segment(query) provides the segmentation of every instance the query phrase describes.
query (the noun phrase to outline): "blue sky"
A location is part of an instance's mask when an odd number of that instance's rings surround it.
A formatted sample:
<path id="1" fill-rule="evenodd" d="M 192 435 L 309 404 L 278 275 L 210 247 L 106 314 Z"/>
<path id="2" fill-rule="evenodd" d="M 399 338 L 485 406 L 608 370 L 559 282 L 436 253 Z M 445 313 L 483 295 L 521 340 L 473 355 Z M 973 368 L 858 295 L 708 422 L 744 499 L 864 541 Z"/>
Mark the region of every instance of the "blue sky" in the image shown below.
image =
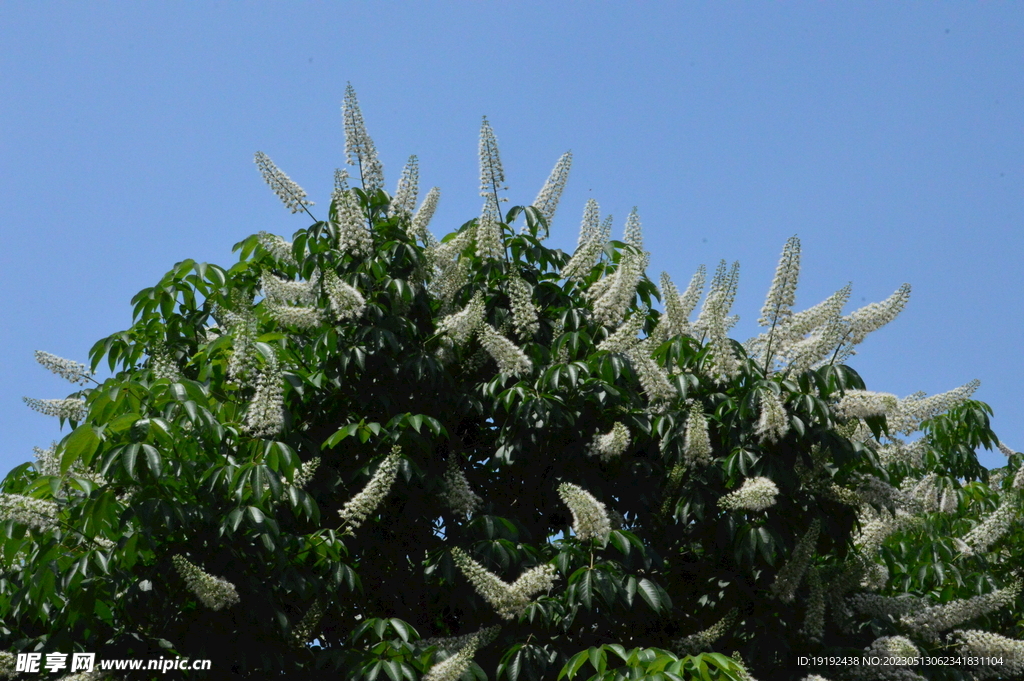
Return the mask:
<path id="1" fill-rule="evenodd" d="M 653 278 L 664 269 L 682 286 L 701 262 L 713 268 L 720 258 L 741 261 L 738 338 L 751 336 L 784 241 L 795 233 L 802 239 L 804 260 L 797 308 L 811 306 L 852 280 L 851 307 L 884 299 L 905 281 L 914 285 L 910 305 L 894 323 L 869 337 L 851 363 L 875 391 L 938 393 L 980 378 L 978 397 L 995 408 L 994 429 L 1008 445 L 1024 449 L 1022 382 L 1024 211 L 1024 8 L 1008 3 L 338 3 L 7 2 L 0 5 L 0 232 L 0 363 L 0 469 L 8 470 L 60 435 L 56 420 L 28 411 L 21 397 L 64 397 L 72 387 L 33 362 L 36 348 L 84 362 L 93 341 L 131 325 L 129 299 L 185 257 L 230 265 L 232 244 L 261 229 L 288 236 L 308 222 L 284 209 L 258 176 L 252 153 L 263 150 L 318 202 L 313 214 L 325 216 L 334 168 L 344 165 L 340 104 L 347 80 L 353 82 L 391 188 L 409 154 L 419 155 L 423 188 L 442 188 L 434 233 L 454 228 L 479 213 L 477 139 L 481 115 L 487 115 L 499 137 L 512 203 L 530 203 L 562 151 L 575 153 L 572 175 L 554 224 L 553 245 L 573 248 L 584 202 L 593 196 L 621 225 L 634 205 L 642 218 Z M 982 454 L 983 464 L 1000 465 L 999 452 Z"/>

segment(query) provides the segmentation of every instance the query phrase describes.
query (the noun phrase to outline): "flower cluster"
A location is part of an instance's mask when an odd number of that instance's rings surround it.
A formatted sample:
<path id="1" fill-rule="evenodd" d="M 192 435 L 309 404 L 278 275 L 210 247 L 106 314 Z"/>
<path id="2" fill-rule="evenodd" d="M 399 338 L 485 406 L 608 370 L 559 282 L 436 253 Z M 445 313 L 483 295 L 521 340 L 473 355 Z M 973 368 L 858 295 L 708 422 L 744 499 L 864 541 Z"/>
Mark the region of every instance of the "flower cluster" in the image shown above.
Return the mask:
<path id="1" fill-rule="evenodd" d="M 988 484 L 989 488 L 993 490 L 997 490 L 1002 488 L 1004 479 L 1007 477 L 1007 469 L 997 469 L 990 472 Z"/>
<path id="2" fill-rule="evenodd" d="M 233 584 L 222 578 L 210 575 L 180 555 L 176 555 L 171 559 L 176 569 L 189 588 L 205 606 L 215 611 L 232 606 L 241 601 Z"/>
<path id="3" fill-rule="evenodd" d="M 218 315 L 223 321 L 233 337 L 233 352 L 228 364 L 228 375 L 231 380 L 242 381 L 256 368 L 255 347 L 257 331 L 257 320 L 248 304 L 241 300 L 234 300 L 237 311 L 219 308 Z"/>
<path id="4" fill-rule="evenodd" d="M 775 504 L 779 490 L 776 484 L 770 479 L 766 477 L 754 477 L 745 479 L 740 488 L 720 498 L 717 503 L 720 508 L 727 510 L 738 510 L 763 511 Z"/>
<path id="5" fill-rule="evenodd" d="M 863 341 L 868 334 L 886 325 L 898 316 L 909 300 L 911 288 L 909 284 L 904 284 L 885 301 L 870 304 L 857 310 L 842 319 L 845 332 L 840 339 L 841 346 L 836 352 L 835 363 L 841 363 L 855 353 L 854 347 Z"/>
<path id="6" fill-rule="evenodd" d="M 505 619 L 512 619 L 522 614 L 530 604 L 533 596 L 552 587 L 557 576 L 555 566 L 546 564 L 535 567 L 522 574 L 513 584 L 509 585 L 468 556 L 462 549 L 456 547 L 450 552 L 454 562 L 473 585 L 479 595 L 485 600 Z"/>
<path id="7" fill-rule="evenodd" d="M 485 307 L 482 293 L 478 291 L 462 311 L 446 316 L 438 323 L 437 332 L 445 335 L 456 345 L 462 346 L 476 333 L 484 322 Z"/>
<path id="8" fill-rule="evenodd" d="M 340 199 L 342 193 L 349 191 L 350 188 L 348 184 L 350 177 L 348 170 L 344 168 L 335 169 L 334 178 L 334 187 L 332 191 L 332 204 L 336 204 Z"/>
<path id="9" fill-rule="evenodd" d="M 579 540 L 585 541 L 594 538 L 606 543 L 611 530 L 611 526 L 606 507 L 591 494 L 579 486 L 572 483 L 565 482 L 558 485 L 558 493 L 563 502 L 570 508 L 573 516 L 573 530 Z"/>
<path id="10" fill-rule="evenodd" d="M 643 243 L 641 222 L 637 213 L 637 208 L 634 206 L 627 218 L 624 233 L 624 242 L 632 246 L 639 251 L 643 251 Z"/>
<path id="11" fill-rule="evenodd" d="M 877 639 L 869 646 L 864 649 L 866 656 L 895 657 L 915 657 L 921 654 L 919 650 L 908 638 L 902 636 L 885 636 Z"/>
<path id="12" fill-rule="evenodd" d="M 637 286 L 647 265 L 648 258 L 647 254 L 630 251 L 623 251 L 618 266 L 614 273 L 595 282 L 587 292 L 587 296 L 593 301 L 593 318 L 595 322 L 607 326 L 616 326 L 621 322 L 630 304 L 634 300 Z"/>
<path id="13" fill-rule="evenodd" d="M 424 681 L 457 681 L 469 668 L 477 647 L 473 644 L 468 644 L 451 656 L 432 666 L 424 677 Z"/>
<path id="14" fill-rule="evenodd" d="M 1003 499 L 998 508 L 970 531 L 962 539 L 967 548 L 963 551 L 967 555 L 972 555 L 984 552 L 1004 535 L 1016 520 L 1018 515 L 1016 504 L 1012 498 L 1008 497 Z"/>
<path id="15" fill-rule="evenodd" d="M 908 476 L 900 486 L 909 507 L 925 512 L 934 512 L 938 509 L 940 493 L 937 474 L 932 472 L 916 480 Z"/>
<path id="16" fill-rule="evenodd" d="M 479 330 L 480 343 L 490 356 L 497 362 L 499 372 L 511 375 L 528 374 L 532 369 L 532 362 L 523 351 L 510 340 L 501 334 L 489 324 L 481 323 Z"/>
<path id="17" fill-rule="evenodd" d="M 795 295 L 800 269 L 800 242 L 795 236 L 787 240 L 778 264 L 775 275 L 768 293 L 758 322 L 761 326 L 774 328 L 777 324 L 785 321 L 792 313 L 792 307 L 795 303 Z"/>
<path id="18" fill-rule="evenodd" d="M 587 449 L 590 456 L 599 456 L 602 461 L 608 461 L 622 454 L 628 447 L 630 443 L 630 431 L 622 422 L 616 422 L 608 433 L 604 434 L 598 433 Z"/>
<path id="19" fill-rule="evenodd" d="M 943 491 L 941 498 L 939 510 L 945 514 L 953 514 L 959 509 L 959 494 L 957 490 L 953 488 L 948 488 Z"/>
<path id="20" fill-rule="evenodd" d="M 747 340 L 744 344 L 749 357 L 763 363 L 769 374 L 776 369 L 776 365 L 784 366 L 792 373 L 797 373 L 821 364 L 834 351 L 845 329 L 841 317 L 842 309 L 851 294 L 851 288 L 848 284 L 824 301 L 803 311 L 796 313 L 787 312 L 778 316 L 769 331 Z"/>
<path id="21" fill-rule="evenodd" d="M 418 183 L 419 179 L 418 160 L 416 156 L 412 154 L 404 168 L 388 210 L 388 217 L 393 217 L 401 215 L 411 216 L 414 210 L 418 193 Z"/>
<path id="22" fill-rule="evenodd" d="M 338 192 L 335 199 L 338 242 L 338 249 L 343 252 L 349 253 L 354 257 L 362 257 L 370 254 L 373 249 L 373 243 L 372 236 L 366 226 L 366 221 L 354 190 Z"/>
<path id="23" fill-rule="evenodd" d="M 883 563 L 875 562 L 863 560 L 863 571 L 860 582 L 860 586 L 868 591 L 876 592 L 882 590 L 888 583 L 890 576 L 887 566 Z"/>
<path id="24" fill-rule="evenodd" d="M 292 213 L 297 213 L 315 204 L 306 198 L 306 192 L 275 165 L 269 157 L 262 152 L 256 152 L 255 157 L 255 162 L 264 180 Z"/>
<path id="25" fill-rule="evenodd" d="M 456 293 L 467 284 L 472 267 L 471 259 L 459 257 L 455 260 L 444 260 L 439 257 L 443 248 L 452 244 L 460 244 L 467 232 L 463 232 L 460 236 L 444 244 L 440 244 L 434 252 L 437 264 L 437 274 L 431 282 L 431 291 L 442 304 L 442 313 L 447 313 L 451 311 L 451 305 Z"/>
<path id="26" fill-rule="evenodd" d="M 80 421 L 84 419 L 88 412 L 85 402 L 78 398 L 55 399 L 40 399 L 23 397 L 23 401 L 29 408 L 42 414 L 72 421 Z"/>
<path id="27" fill-rule="evenodd" d="M 501 626 L 495 625 L 469 634 L 450 637 L 430 637 L 414 642 L 415 646 L 422 649 L 433 647 L 449 652 L 455 652 L 462 649 L 476 638 L 480 643 L 478 647 L 484 647 L 494 640 L 500 630 Z"/>
<path id="28" fill-rule="evenodd" d="M 808 581 L 810 588 L 805 617 L 805 621 L 801 633 L 812 641 L 820 641 L 824 630 L 825 600 L 825 592 L 822 582 L 820 571 L 812 567 L 808 572 Z"/>
<path id="29" fill-rule="evenodd" d="M 12 653 L 3 650 L 0 654 L 0 678 L 7 679 L 14 678 L 16 675 L 16 656 Z"/>
<path id="30" fill-rule="evenodd" d="M 560 319 L 555 319 L 552 325 L 552 348 L 554 348 L 563 337 L 565 333 L 565 329 L 564 322 Z M 557 348 L 554 355 L 554 361 L 560 363 L 568 363 L 570 355 L 570 346 L 563 341 Z"/>
<path id="31" fill-rule="evenodd" d="M 622 324 L 619 328 L 598 344 L 597 349 L 603 351 L 625 353 L 639 342 L 637 336 L 643 327 L 648 315 L 648 308 L 644 306 L 637 310 L 628 318 Z"/>
<path id="32" fill-rule="evenodd" d="M 610 216 L 603 224 L 599 224 L 600 217 L 598 203 L 593 199 L 588 199 L 584 209 L 583 218 L 581 224 L 578 245 L 573 255 L 560 272 L 562 278 L 579 281 L 586 277 L 596 263 L 610 237 L 611 227 L 611 221 Z"/>
<path id="33" fill-rule="evenodd" d="M 365 299 L 357 289 L 343 281 L 333 270 L 328 270 L 324 276 L 324 285 L 329 301 L 331 311 L 336 320 L 354 319 L 359 317 L 365 309 Z"/>
<path id="34" fill-rule="evenodd" d="M 476 251 L 477 256 L 483 259 L 500 259 L 504 256 L 505 250 L 502 238 L 502 228 L 500 222 L 490 212 L 486 212 L 479 218 L 476 229 L 477 240 Z"/>
<path id="35" fill-rule="evenodd" d="M 294 257 L 292 250 L 292 243 L 286 241 L 279 236 L 271 234 L 262 230 L 257 236 L 258 242 L 262 248 L 278 261 L 293 266 L 297 266 L 297 262 Z"/>
<path id="36" fill-rule="evenodd" d="M 739 262 L 734 262 L 731 267 L 727 267 L 726 260 L 721 260 L 711 281 L 708 292 L 697 318 L 693 323 L 695 330 L 712 336 L 711 328 L 716 322 L 716 317 L 722 325 L 725 332 L 737 321 L 729 315 L 738 290 Z"/>
<path id="37" fill-rule="evenodd" d="M 819 367 L 828 361 L 841 337 L 843 328 L 840 318 L 836 315 L 828 318 L 806 338 L 795 343 L 789 347 L 788 371 L 795 374 L 801 373 L 809 369 Z"/>
<path id="38" fill-rule="evenodd" d="M 345 146 L 349 164 L 359 167 L 363 189 L 367 194 L 373 194 L 384 187 L 383 169 L 373 142 L 367 132 L 354 89 L 351 84 L 347 84 L 342 110 L 346 142 Z"/>
<path id="39" fill-rule="evenodd" d="M 820 520 L 814 519 L 804 536 L 796 543 L 790 559 L 778 572 L 770 590 L 774 596 L 787 603 L 792 602 L 795 596 L 796 591 L 814 555 L 814 551 L 820 530 Z"/>
<path id="40" fill-rule="evenodd" d="M 1012 484 L 1012 489 L 1019 490 L 1024 488 L 1024 465 L 1016 471 Z"/>
<path id="41" fill-rule="evenodd" d="M 272 354 L 257 379 L 255 392 L 246 412 L 245 421 L 245 430 L 252 436 L 258 438 L 271 437 L 278 434 L 284 426 L 283 377 L 276 354 Z"/>
<path id="42" fill-rule="evenodd" d="M 878 450 L 879 459 L 884 466 L 899 463 L 909 464 L 914 467 L 919 467 L 922 463 L 928 444 L 926 440 L 922 438 L 908 444 L 896 438 L 891 438 L 891 441 L 881 446 Z"/>
<path id="43" fill-rule="evenodd" d="M 974 379 L 967 384 L 946 392 L 929 397 L 925 397 L 923 393 L 913 394 L 899 401 L 895 413 L 890 414 L 887 420 L 890 430 L 909 434 L 919 429 L 921 424 L 925 420 L 954 408 L 966 401 L 977 389 L 980 385 L 980 381 Z"/>
<path id="44" fill-rule="evenodd" d="M 679 335 L 692 335 L 692 331 L 689 321 L 689 316 L 696 307 L 703 289 L 706 275 L 706 269 L 702 264 L 693 277 L 686 291 L 680 295 L 668 274 L 663 272 L 660 279 L 662 298 L 665 302 L 665 311 L 659 326 L 665 324 L 665 337 L 669 338 Z"/>
<path id="45" fill-rule="evenodd" d="M 322 602 L 318 599 L 315 599 L 300 621 L 292 631 L 292 643 L 299 647 L 305 647 L 312 638 L 325 612 Z"/>
<path id="46" fill-rule="evenodd" d="M 266 308 L 269 314 L 279 324 L 305 330 L 314 329 L 320 326 L 324 320 L 321 311 L 314 307 L 310 307 L 278 304 L 267 301 Z"/>
<path id="47" fill-rule="evenodd" d="M 39 474 L 45 476 L 60 475 L 61 471 L 61 463 L 60 458 L 56 456 L 56 451 L 57 445 L 54 441 L 49 449 L 44 449 L 37 447 L 32 447 L 36 461 L 34 467 Z"/>
<path id="48" fill-rule="evenodd" d="M 903 594 L 897 597 L 882 596 L 874 593 L 858 593 L 848 598 L 847 603 L 855 611 L 875 618 L 884 619 L 888 618 L 897 619 L 905 615 L 917 612 L 928 606 L 919 599 L 909 594 Z"/>
<path id="49" fill-rule="evenodd" d="M 169 348 L 164 343 L 157 343 L 150 349 L 150 367 L 154 377 L 157 380 L 164 379 L 174 382 L 181 379 L 181 372 Z"/>
<path id="50" fill-rule="evenodd" d="M 673 649 L 680 655 L 694 655 L 710 650 L 711 644 L 720 638 L 731 629 L 738 613 L 737 609 L 733 607 L 724 617 L 709 628 L 676 640 L 672 644 Z"/>
<path id="51" fill-rule="evenodd" d="M 458 465 L 457 457 L 451 455 L 447 471 L 444 477 L 445 487 L 444 499 L 450 508 L 457 513 L 467 517 L 474 513 L 482 503 L 482 499 L 473 491 L 464 473 Z"/>
<path id="52" fill-rule="evenodd" d="M 869 557 L 874 556 L 887 537 L 920 521 L 918 517 L 912 515 L 901 509 L 894 514 L 886 512 L 876 513 L 869 507 L 863 507 L 860 522 L 860 530 L 854 540 L 855 545 L 861 550 L 862 555 Z"/>
<path id="53" fill-rule="evenodd" d="M 23 525 L 44 532 L 51 530 L 56 524 L 58 505 L 54 502 L 18 494 L 2 493 L 0 497 L 0 521 L 12 520 L 17 524 Z"/>
<path id="54" fill-rule="evenodd" d="M 721 383 L 727 381 L 736 375 L 740 366 L 727 333 L 737 319 L 729 314 L 735 299 L 738 283 L 739 262 L 735 262 L 730 270 L 726 272 L 725 261 L 722 261 L 713 277 L 709 292 L 698 318 L 694 323 L 694 327 L 708 335 L 710 348 L 710 369 L 715 380 Z"/>
<path id="55" fill-rule="evenodd" d="M 493 130 L 485 115 L 482 120 L 479 141 L 480 191 L 480 195 L 493 203 L 492 208 L 497 211 L 499 199 L 497 193 L 506 188 L 504 184 L 505 178 L 496 137 Z"/>
<path id="56" fill-rule="evenodd" d="M 479 145 L 481 182 L 480 195 L 486 199 L 476 226 L 476 252 L 479 257 L 485 259 L 500 259 L 504 257 L 505 251 L 502 235 L 499 192 L 504 188 L 504 173 L 500 158 L 496 137 L 485 116 L 482 122 Z"/>
<path id="57" fill-rule="evenodd" d="M 937 640 L 939 633 L 962 623 L 976 618 L 1012 603 L 1022 589 L 1019 581 L 1009 586 L 992 592 L 967 599 L 961 599 L 925 608 L 919 612 L 902 616 L 899 622 L 906 627 L 930 639 Z"/>
<path id="58" fill-rule="evenodd" d="M 544 218 L 549 228 L 552 221 L 567 181 L 572 161 L 572 152 L 567 152 L 560 157 L 542 188 L 532 204 Z"/>
<path id="59" fill-rule="evenodd" d="M 774 442 L 783 438 L 789 429 L 789 420 L 783 403 L 779 395 L 772 390 L 763 390 L 761 394 L 761 411 L 759 421 L 754 433 L 764 441 Z"/>
<path id="60" fill-rule="evenodd" d="M 777 345 L 780 364 L 785 365 L 790 373 L 799 373 L 822 365 L 829 355 L 834 354 L 845 331 L 842 315 L 844 306 L 850 298 L 851 288 L 849 284 L 816 305 L 786 318 L 785 322 L 781 327 L 777 327 L 771 337 L 772 342 Z M 764 334 L 764 353 L 768 353 L 771 349 L 767 346 L 768 336 Z M 769 360 L 768 366 L 769 370 L 773 367 Z"/>
<path id="61" fill-rule="evenodd" d="M 316 280 L 310 282 L 287 280 L 283 279 L 265 271 L 261 277 L 261 286 L 267 299 L 275 303 L 282 303 L 309 304 L 315 301 L 317 295 Z"/>
<path id="62" fill-rule="evenodd" d="M 412 218 L 408 232 L 410 236 L 421 239 L 425 244 L 431 241 L 432 237 L 429 233 L 427 227 L 435 212 L 440 196 L 440 191 L 438 187 L 432 187 Z"/>
<path id="63" fill-rule="evenodd" d="M 34 354 L 36 361 L 41 365 L 55 374 L 74 384 L 85 385 L 91 376 L 91 373 L 84 364 L 59 357 L 55 355 L 42 351 L 37 350 Z"/>
<path id="64" fill-rule="evenodd" d="M 451 647 L 437 646 L 442 650 L 455 652 L 444 660 L 433 665 L 424 677 L 422 681 L 457 681 L 469 668 L 475 653 L 494 639 L 499 628 L 495 626 L 483 629 L 475 633 L 460 637 L 449 639 L 445 639 Z"/>
<path id="65" fill-rule="evenodd" d="M 531 338 L 539 329 L 538 311 L 532 300 L 533 291 L 531 286 L 517 274 L 513 274 L 508 280 L 508 287 L 514 326 L 519 337 L 523 339 Z"/>
<path id="66" fill-rule="evenodd" d="M 1007 674 L 1017 676 L 1024 675 L 1024 642 L 1009 638 L 996 634 L 978 630 L 956 630 L 950 636 L 951 642 L 959 646 L 959 653 L 961 657 L 997 657 L 1002 659 L 1002 664 L 983 671 L 989 672 L 979 678 L 986 678 L 990 676 L 1003 676 L 1005 679 Z"/>
<path id="67" fill-rule="evenodd" d="M 343 522 L 353 529 L 358 528 L 370 515 L 374 513 L 389 492 L 396 478 L 401 458 L 401 450 L 399 446 L 395 446 L 383 461 L 362 491 L 353 498 L 338 512 Z"/>
<path id="68" fill-rule="evenodd" d="M 304 488 L 313 478 L 321 462 L 320 456 L 316 456 L 307 461 L 302 463 L 292 482 L 293 486 L 300 488 Z"/>
<path id="69" fill-rule="evenodd" d="M 889 415 L 896 412 L 898 405 L 898 399 L 894 394 L 860 390 L 847 390 L 836 407 L 836 415 L 841 419 L 864 418 Z"/>
<path id="70" fill-rule="evenodd" d="M 684 449 L 684 455 L 688 466 L 692 468 L 698 465 L 707 465 L 711 463 L 713 450 L 711 445 L 707 421 L 701 405 L 697 400 L 690 407 L 686 423 Z"/>
<path id="71" fill-rule="evenodd" d="M 659 366 L 645 349 L 646 344 L 635 344 L 626 351 L 626 355 L 638 375 L 642 390 L 650 401 L 655 402 L 669 400 L 676 396 L 676 388 L 670 383 L 667 375 L 663 368 Z"/>

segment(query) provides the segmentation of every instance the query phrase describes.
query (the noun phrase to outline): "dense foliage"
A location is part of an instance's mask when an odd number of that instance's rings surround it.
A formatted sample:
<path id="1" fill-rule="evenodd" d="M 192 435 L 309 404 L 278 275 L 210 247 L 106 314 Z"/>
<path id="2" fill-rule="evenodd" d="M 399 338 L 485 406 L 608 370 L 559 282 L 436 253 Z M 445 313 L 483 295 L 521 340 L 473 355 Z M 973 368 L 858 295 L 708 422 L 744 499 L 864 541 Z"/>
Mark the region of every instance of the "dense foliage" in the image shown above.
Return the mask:
<path id="1" fill-rule="evenodd" d="M 702 268 L 681 295 L 666 275 L 657 287 L 647 276 L 639 218 L 631 213 L 623 240 L 613 241 L 594 201 L 586 206 L 578 249 L 571 256 L 543 245 L 569 168 L 564 156 L 534 204 L 499 211 L 504 181 L 493 134 L 485 120 L 481 138 L 483 213 L 437 242 L 426 228 L 439 194 L 433 190 L 416 210 L 417 168 L 412 158 L 393 197 L 386 193 L 376 154 L 350 90 L 344 110 L 349 153 L 362 181 L 357 189 L 339 172 L 327 219 L 295 232 L 290 242 L 261 232 L 236 244 L 240 261 L 229 269 L 185 260 L 134 299 L 134 326 L 94 345 L 92 371 L 105 361 L 114 375 L 63 400 L 27 400 L 72 427 L 64 439 L 6 476 L 0 498 L 0 647 L 12 652 L 92 651 L 100 658 L 207 657 L 220 678 L 469 679 L 641 678 L 800 679 L 816 672 L 831 678 L 959 679 L 1024 672 L 1019 619 L 1021 454 L 1010 452 L 1007 468 L 994 476 L 977 464 L 975 449 L 997 445 L 985 405 L 969 400 L 974 384 L 931 398 L 870 393 L 845 361 L 868 333 L 895 318 L 910 293 L 905 286 L 885 302 L 842 315 L 849 288 L 803 312 L 792 312 L 800 242 L 788 242 L 761 317 L 766 333 L 743 344 L 728 339 L 738 270 L 721 265 L 693 322 L 705 278 Z M 800 664 L 799 656 L 856 655 L 948 655 L 957 665 L 841 668 Z M 310 210 L 305 193 L 260 153 L 260 172 L 293 212 Z M 39 362 L 75 381 L 91 381 L 85 367 L 41 353 Z M 1006 651 L 1003 666 L 963 665 L 968 657 Z"/>

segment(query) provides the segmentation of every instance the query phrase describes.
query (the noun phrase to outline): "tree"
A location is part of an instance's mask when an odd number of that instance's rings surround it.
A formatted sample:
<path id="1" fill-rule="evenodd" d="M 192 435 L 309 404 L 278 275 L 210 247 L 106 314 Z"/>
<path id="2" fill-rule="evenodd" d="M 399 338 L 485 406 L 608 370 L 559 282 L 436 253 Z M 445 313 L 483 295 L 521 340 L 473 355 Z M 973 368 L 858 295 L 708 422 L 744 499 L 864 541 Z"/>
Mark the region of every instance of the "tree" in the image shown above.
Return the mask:
<path id="1" fill-rule="evenodd" d="M 846 362 L 867 334 L 894 319 L 909 298 L 907 285 L 886 300 L 843 316 L 849 286 L 807 311 L 793 312 L 801 249 L 795 236 L 786 245 L 760 320 L 765 332 L 743 344 L 729 339 L 739 266 L 719 265 L 695 319 L 707 275 L 702 267 L 681 295 L 667 274 L 657 286 L 648 278 L 639 217 L 634 209 L 619 242 L 593 200 L 585 206 L 578 247 L 571 256 L 543 245 L 569 171 L 570 155 L 562 156 L 534 203 L 502 211 L 504 177 L 494 133 L 485 118 L 481 133 L 482 214 L 437 242 L 427 228 L 440 194 L 433 188 L 417 209 L 418 167 L 412 156 L 393 195 L 386 194 L 381 166 L 350 87 L 344 105 L 347 152 L 360 186 L 338 170 L 327 220 L 313 218 L 305 192 L 260 152 L 255 158 L 263 177 L 288 207 L 315 220 L 290 240 L 260 232 L 235 245 L 240 261 L 229 269 L 185 260 L 133 299 L 135 323 L 91 348 L 92 372 L 105 360 L 114 375 L 99 384 L 84 366 L 40 352 L 41 364 L 86 387 L 64 400 L 28 400 L 30 407 L 58 416 L 71 432 L 4 479 L 0 643 L 10 653 L 92 651 L 101 659 L 175 657 L 211 660 L 216 675 L 242 678 L 453 679 L 652 678 L 799 679 L 815 671 L 839 678 L 971 678 L 971 674 L 1020 672 L 1018 557 L 1011 549 L 1020 505 L 1021 455 L 1012 452 L 1000 485 L 991 486 L 973 451 L 996 445 L 985 405 L 969 400 L 976 383 L 934 397 L 872 394 Z M 952 649 L 970 666 L 808 667 L 800 656 L 947 654 Z M 1003 652 L 1003 667 L 968 658 Z M 895 436 L 920 430 L 924 437 L 908 444 Z"/>

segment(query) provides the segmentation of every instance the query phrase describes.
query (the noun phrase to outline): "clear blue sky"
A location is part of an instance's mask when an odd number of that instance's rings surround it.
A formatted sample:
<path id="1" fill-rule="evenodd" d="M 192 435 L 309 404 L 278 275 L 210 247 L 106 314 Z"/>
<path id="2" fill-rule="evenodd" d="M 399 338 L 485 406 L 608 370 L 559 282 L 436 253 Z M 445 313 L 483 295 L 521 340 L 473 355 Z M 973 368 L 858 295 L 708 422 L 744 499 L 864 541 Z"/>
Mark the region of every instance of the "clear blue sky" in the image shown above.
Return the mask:
<path id="1" fill-rule="evenodd" d="M 231 264 L 230 245 L 259 229 L 289 235 L 308 221 L 285 210 L 257 175 L 251 155 L 263 150 L 318 202 L 313 214 L 325 215 L 334 169 L 344 163 L 340 105 L 346 81 L 353 82 L 392 188 L 408 155 L 420 157 L 422 185 L 443 190 L 434 233 L 456 227 L 479 212 L 476 140 L 481 116 L 487 114 L 499 136 L 512 202 L 530 203 L 560 153 L 572 149 L 575 165 L 554 226 L 554 245 L 572 248 L 585 199 L 594 196 L 620 229 L 631 206 L 638 206 L 652 258 L 651 275 L 667 270 L 682 285 L 701 262 L 741 261 L 738 338 L 755 334 L 758 313 L 785 239 L 800 235 L 804 266 L 797 307 L 811 306 L 852 280 L 854 306 L 883 299 L 905 281 L 914 285 L 910 306 L 893 324 L 871 336 L 851 363 L 875 391 L 937 393 L 980 378 L 978 397 L 994 406 L 996 432 L 1012 448 L 1024 448 L 1021 343 L 1024 338 L 1024 237 L 1024 6 L 1007 3 L 503 3 L 7 2 L 0 5 L 0 286 L 0 433 L 0 468 L 6 471 L 61 435 L 54 420 L 27 410 L 21 396 L 64 397 L 72 387 L 33 362 L 36 348 L 83 361 L 93 341 L 130 325 L 129 298 L 184 258 Z M 989 453 L 982 462 L 997 466 L 1003 457 Z"/>

